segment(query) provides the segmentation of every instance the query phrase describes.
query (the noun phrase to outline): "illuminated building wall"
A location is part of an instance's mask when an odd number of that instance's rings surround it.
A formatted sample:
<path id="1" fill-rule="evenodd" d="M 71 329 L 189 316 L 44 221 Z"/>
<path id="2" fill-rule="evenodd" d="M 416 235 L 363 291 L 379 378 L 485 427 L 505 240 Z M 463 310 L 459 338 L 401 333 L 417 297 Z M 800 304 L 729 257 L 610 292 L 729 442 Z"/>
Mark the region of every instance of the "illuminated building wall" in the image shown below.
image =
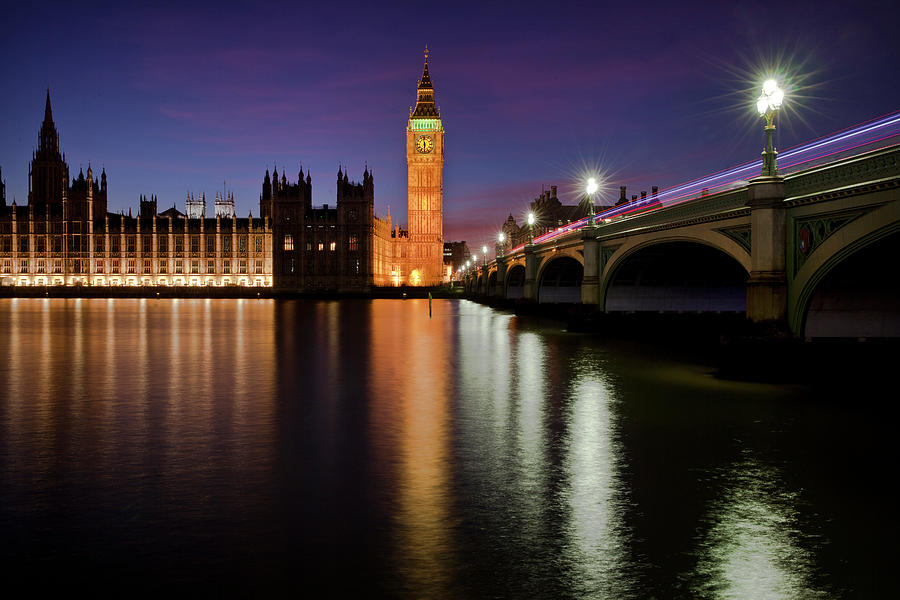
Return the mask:
<path id="1" fill-rule="evenodd" d="M 157 215 L 157 199 L 141 197 L 139 216 L 107 213 L 107 182 L 105 169 L 97 181 L 90 167 L 68 183 L 68 166 L 60 150 L 48 92 L 44 118 L 39 135 L 39 144 L 31 160 L 28 205 L 0 205 L 0 284 L 12 286 L 76 285 L 93 286 L 272 286 L 272 233 L 269 218 L 201 218 L 205 211 L 205 197 L 195 201 L 189 197 L 187 208 L 195 218 L 172 209 Z"/>
<path id="2" fill-rule="evenodd" d="M 190 219 L 186 217 L 106 215 L 103 219 L 86 223 L 54 218 L 48 213 L 39 214 L 29 207 L 9 207 L 8 218 L 0 221 L 0 281 L 3 285 L 168 286 L 272 286 L 271 247 L 272 232 L 262 218 L 207 219 Z"/>

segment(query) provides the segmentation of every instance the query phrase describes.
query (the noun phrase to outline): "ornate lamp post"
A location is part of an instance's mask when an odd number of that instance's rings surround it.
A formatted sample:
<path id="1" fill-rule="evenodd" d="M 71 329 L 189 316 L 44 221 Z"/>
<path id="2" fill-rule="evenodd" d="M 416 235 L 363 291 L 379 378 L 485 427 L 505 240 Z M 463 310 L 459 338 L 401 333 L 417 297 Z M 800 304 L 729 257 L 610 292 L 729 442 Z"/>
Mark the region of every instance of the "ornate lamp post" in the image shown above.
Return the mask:
<path id="1" fill-rule="evenodd" d="M 482 245 L 483 261 L 483 265 L 486 269 L 487 261 L 487 253 L 488 249 L 486 245 Z"/>
<path id="2" fill-rule="evenodd" d="M 774 116 L 783 103 L 784 93 L 778 86 L 776 80 L 770 79 L 763 84 L 763 91 L 757 102 L 757 110 L 766 122 L 765 129 L 767 136 L 767 142 L 766 149 L 762 152 L 763 157 L 762 176 L 777 176 L 777 169 L 776 160 L 777 152 L 773 146 Z"/>
<path id="3" fill-rule="evenodd" d="M 533 244 L 533 226 L 535 222 L 535 216 L 533 212 L 529 212 L 527 217 L 527 221 L 529 228 L 529 244 Z"/>
<path id="4" fill-rule="evenodd" d="M 503 245 L 505 240 L 505 236 L 503 232 L 501 231 L 498 235 L 498 253 L 497 251 L 498 256 L 502 256 L 503 254 Z"/>
<path id="5" fill-rule="evenodd" d="M 589 198 L 589 223 L 591 227 L 595 226 L 595 219 L 594 196 L 599 188 L 597 180 L 593 177 L 592 177 L 587 180 L 586 192 Z"/>

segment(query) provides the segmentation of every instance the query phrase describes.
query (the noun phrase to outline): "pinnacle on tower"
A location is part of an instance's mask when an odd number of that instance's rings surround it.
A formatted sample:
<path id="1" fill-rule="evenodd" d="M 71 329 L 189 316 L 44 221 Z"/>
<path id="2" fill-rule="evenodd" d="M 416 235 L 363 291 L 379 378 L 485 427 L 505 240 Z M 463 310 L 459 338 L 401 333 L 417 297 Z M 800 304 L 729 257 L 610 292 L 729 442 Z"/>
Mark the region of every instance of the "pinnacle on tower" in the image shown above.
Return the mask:
<path id="1" fill-rule="evenodd" d="M 50 99 L 49 88 L 47 90 L 45 110 L 44 122 L 48 122 L 52 123 L 52 114 L 51 103 Z"/>
<path id="2" fill-rule="evenodd" d="M 41 126 L 39 137 L 39 145 L 35 157 L 45 159 L 52 158 L 59 159 L 59 143 L 58 134 L 52 119 L 52 112 L 49 91 L 48 87 L 46 99 L 44 120 Z"/>
<path id="3" fill-rule="evenodd" d="M 426 43 L 424 56 L 425 56 L 424 66 L 423 73 L 418 86 L 420 90 L 424 88 L 433 88 L 428 68 L 428 54 L 429 52 Z"/>

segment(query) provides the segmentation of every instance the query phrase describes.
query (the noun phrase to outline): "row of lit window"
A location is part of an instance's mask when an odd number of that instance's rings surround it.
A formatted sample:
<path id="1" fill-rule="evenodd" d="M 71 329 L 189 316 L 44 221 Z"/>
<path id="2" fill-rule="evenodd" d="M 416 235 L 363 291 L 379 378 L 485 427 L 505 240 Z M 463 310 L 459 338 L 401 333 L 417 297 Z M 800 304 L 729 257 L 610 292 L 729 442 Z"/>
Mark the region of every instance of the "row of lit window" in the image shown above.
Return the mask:
<path id="1" fill-rule="evenodd" d="M 109 273 L 119 273 L 124 266 L 124 273 L 136 273 L 139 264 L 143 273 L 148 274 L 152 272 L 152 261 L 147 259 L 140 261 L 129 259 L 122 261 L 115 259 L 110 260 Z M 51 272 L 56 273 L 62 273 L 63 259 L 53 259 L 48 261 L 43 259 L 36 259 L 34 272 L 40 274 Z M 75 273 L 81 273 L 83 268 L 87 270 L 89 261 L 76 259 L 71 261 L 71 271 Z M 13 260 L 4 258 L 0 267 L 0 272 L 7 274 L 13 273 Z M 189 265 L 190 273 L 201 273 L 201 260 L 190 260 Z M 29 259 L 20 259 L 18 273 L 30 273 Z M 258 259 L 251 263 L 256 274 L 264 273 L 264 260 Z M 248 273 L 248 261 L 242 259 L 237 261 L 237 273 Z M 183 259 L 175 259 L 174 264 L 174 273 L 183 273 L 185 268 Z M 222 272 L 230 275 L 232 268 L 232 261 L 228 259 L 222 261 Z M 205 273 L 216 273 L 215 260 L 207 260 Z M 105 273 L 105 267 L 104 261 L 97 261 L 94 266 L 94 273 Z M 168 261 L 159 261 L 158 266 L 158 273 L 165 274 L 168 270 Z"/>
<path id="2" fill-rule="evenodd" d="M 48 249 L 52 252 L 62 252 L 63 236 L 51 236 L 48 244 L 48 237 L 40 235 L 34 235 L 34 250 L 39 253 L 44 253 Z M 82 251 L 82 236 L 69 236 L 69 251 Z M 190 235 L 190 252 L 199 254 L 201 246 L 201 235 Z M 0 240 L 0 252 L 12 253 L 12 236 L 3 236 Z M 21 234 L 18 238 L 18 252 L 23 253 L 29 252 L 29 236 Z M 216 253 L 216 235 L 206 235 L 206 254 L 212 254 Z M 241 253 L 247 253 L 249 244 L 248 236 L 237 236 L 237 251 Z M 125 238 L 126 252 L 136 252 L 137 242 L 136 236 L 128 234 Z M 114 253 L 120 252 L 121 245 L 120 236 L 114 235 L 109 238 L 110 251 Z M 158 235 L 158 252 L 167 252 L 169 246 L 168 235 Z M 222 252 L 227 253 L 232 252 L 232 235 L 222 235 Z M 105 236 L 94 236 L 94 252 L 104 252 L 105 246 Z M 174 240 L 174 249 L 176 253 L 184 252 L 184 235 L 175 235 Z M 261 254 L 264 250 L 264 236 L 254 236 L 255 251 Z M 152 240 L 153 236 L 145 235 L 142 241 L 142 250 L 146 252 L 152 251 Z"/>
<path id="3" fill-rule="evenodd" d="M 294 242 L 292 234 L 284 234 L 283 241 L 283 250 L 288 251 L 294 251 Z M 359 246 L 358 237 L 355 233 L 349 236 L 348 245 L 348 250 L 353 251 L 359 251 Z M 320 241 L 315 244 L 316 251 L 324 251 L 326 242 Z M 336 242 L 333 241 L 328 243 L 328 251 L 336 251 Z M 313 251 L 313 242 L 307 240 L 306 245 L 306 251 Z"/>
<path id="4" fill-rule="evenodd" d="M 90 284 L 96 286 L 177 286 L 188 286 L 195 287 L 199 286 L 216 287 L 220 286 L 265 287 L 272 287 L 270 276 L 262 277 L 252 277 L 242 276 L 234 278 L 226 277 L 217 282 L 215 278 L 209 277 L 202 278 L 198 277 L 166 276 L 155 277 L 156 281 L 151 277 L 141 277 L 139 281 L 137 276 L 128 276 L 124 277 L 114 276 L 95 276 Z M 66 286 L 89 285 L 88 277 L 78 276 L 69 278 L 68 284 L 65 277 L 51 276 L 37 276 L 32 279 L 22 276 L 14 283 L 18 286 L 48 286 Z"/>

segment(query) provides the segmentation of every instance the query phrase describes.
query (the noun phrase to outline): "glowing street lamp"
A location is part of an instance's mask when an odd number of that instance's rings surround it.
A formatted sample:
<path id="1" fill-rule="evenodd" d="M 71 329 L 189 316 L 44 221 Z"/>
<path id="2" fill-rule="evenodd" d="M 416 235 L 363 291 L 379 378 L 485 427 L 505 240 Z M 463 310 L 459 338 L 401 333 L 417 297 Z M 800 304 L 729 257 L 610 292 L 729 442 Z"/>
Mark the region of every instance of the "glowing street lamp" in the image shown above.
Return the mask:
<path id="1" fill-rule="evenodd" d="M 488 249 L 486 245 L 482 245 L 483 259 L 483 264 L 486 268 L 487 262 L 487 253 Z"/>
<path id="2" fill-rule="evenodd" d="M 529 212 L 527 217 L 527 221 L 529 228 L 529 244 L 533 244 L 533 226 L 535 222 L 535 216 L 533 212 Z"/>
<path id="3" fill-rule="evenodd" d="M 593 176 L 587 180 L 586 192 L 589 198 L 589 222 L 592 227 L 595 225 L 595 221 L 594 217 L 595 213 L 594 204 L 594 196 L 599 189 L 599 185 L 597 181 Z"/>
<path id="4" fill-rule="evenodd" d="M 773 148 L 774 116 L 783 103 L 784 93 L 778 86 L 774 79 L 769 79 L 763 85 L 763 91 L 757 102 L 757 109 L 759 113 L 766 121 L 765 129 L 767 136 L 767 145 L 763 153 L 762 176 L 777 176 L 777 168 L 776 161 L 777 151 Z"/>
<path id="5" fill-rule="evenodd" d="M 498 256 L 502 256 L 503 254 L 503 245 L 505 240 L 505 236 L 503 232 L 501 231 L 498 235 Z"/>

